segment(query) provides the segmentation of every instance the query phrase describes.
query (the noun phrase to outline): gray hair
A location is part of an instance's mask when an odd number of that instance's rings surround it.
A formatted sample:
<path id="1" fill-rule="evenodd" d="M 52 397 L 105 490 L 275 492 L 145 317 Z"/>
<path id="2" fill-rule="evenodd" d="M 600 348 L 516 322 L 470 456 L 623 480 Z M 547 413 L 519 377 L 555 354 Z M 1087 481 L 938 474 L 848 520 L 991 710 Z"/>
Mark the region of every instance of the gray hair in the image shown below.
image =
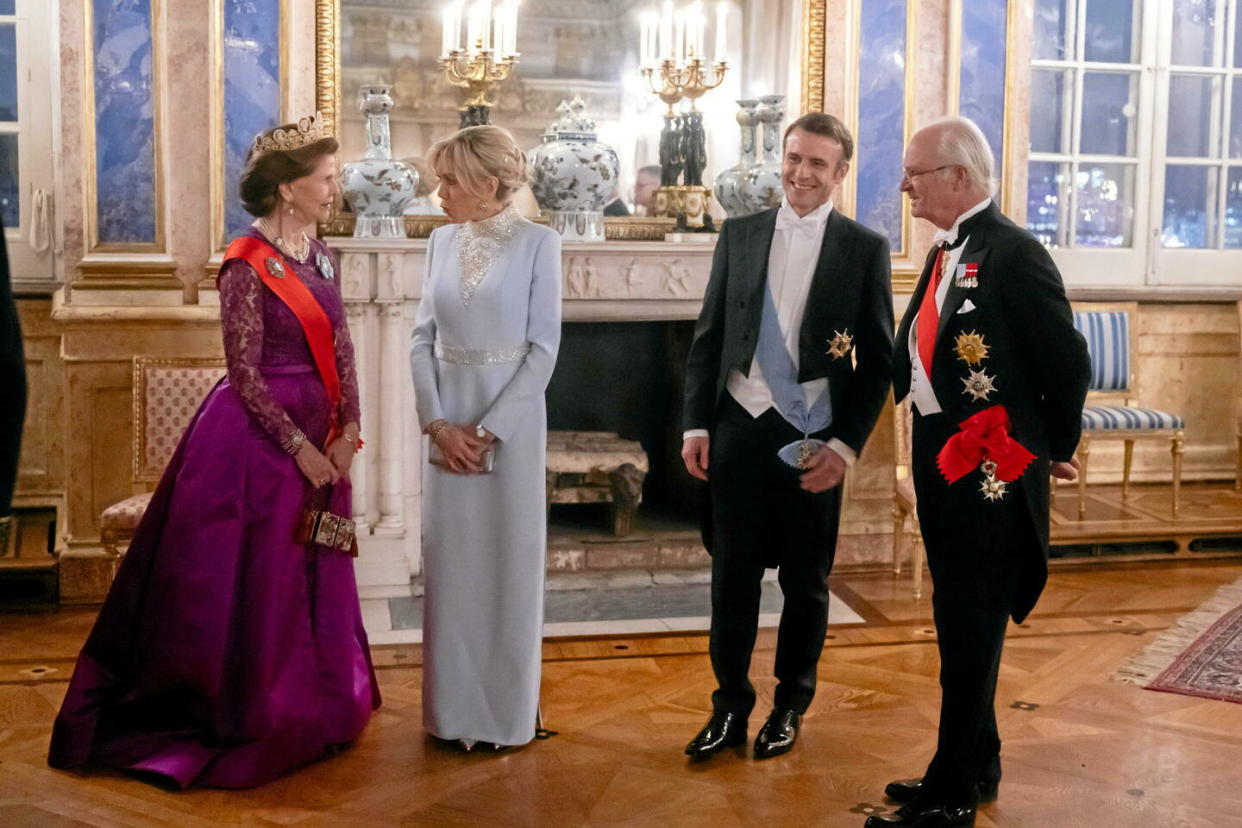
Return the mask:
<path id="1" fill-rule="evenodd" d="M 994 177 L 994 156 L 986 138 L 977 124 L 971 119 L 960 116 L 947 116 L 928 125 L 937 129 L 939 139 L 938 148 L 941 163 L 960 165 L 966 170 L 969 180 L 985 190 L 990 195 L 996 192 L 997 183 Z"/>

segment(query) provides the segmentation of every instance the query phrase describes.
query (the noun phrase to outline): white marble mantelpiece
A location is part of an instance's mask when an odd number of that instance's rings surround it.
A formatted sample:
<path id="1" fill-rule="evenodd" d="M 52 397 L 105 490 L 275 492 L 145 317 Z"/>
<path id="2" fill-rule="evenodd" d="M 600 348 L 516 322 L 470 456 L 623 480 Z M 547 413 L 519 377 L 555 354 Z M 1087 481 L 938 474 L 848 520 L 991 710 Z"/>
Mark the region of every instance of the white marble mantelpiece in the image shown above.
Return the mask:
<path id="1" fill-rule="evenodd" d="M 378 240 L 331 237 L 325 240 L 340 256 L 342 290 L 357 356 L 362 410 L 362 432 L 366 446 L 354 471 L 354 509 L 359 528 L 360 555 L 356 573 L 364 596 L 398 595 L 421 570 L 420 529 L 422 440 L 415 414 L 414 393 L 409 374 L 408 343 L 421 295 L 427 239 Z M 563 319 L 574 322 L 687 320 L 697 318 L 709 274 L 714 242 L 567 242 L 563 244 Z"/>

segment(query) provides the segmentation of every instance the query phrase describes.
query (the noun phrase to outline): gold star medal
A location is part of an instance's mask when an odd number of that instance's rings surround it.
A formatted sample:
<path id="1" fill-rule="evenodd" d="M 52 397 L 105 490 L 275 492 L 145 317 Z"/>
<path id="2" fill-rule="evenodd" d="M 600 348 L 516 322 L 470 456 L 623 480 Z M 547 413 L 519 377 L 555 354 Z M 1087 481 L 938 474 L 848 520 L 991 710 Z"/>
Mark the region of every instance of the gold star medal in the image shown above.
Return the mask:
<path id="1" fill-rule="evenodd" d="M 285 269 L 280 260 L 275 257 L 269 257 L 265 259 L 265 265 L 269 273 L 276 278 L 285 278 Z"/>
<path id="2" fill-rule="evenodd" d="M 959 334 L 955 339 L 955 348 L 958 358 L 971 365 L 978 365 L 988 356 L 989 346 L 985 345 L 983 335 L 973 332 Z"/>
<path id="3" fill-rule="evenodd" d="M 987 375 L 983 369 L 977 370 L 971 369 L 968 377 L 962 379 L 965 387 L 963 393 L 971 395 L 973 401 L 987 401 L 990 393 L 995 392 L 994 377 Z"/>
<path id="4" fill-rule="evenodd" d="M 835 360 L 846 356 L 852 348 L 853 335 L 849 333 L 848 328 L 844 332 L 840 331 L 834 331 L 834 336 L 829 340 L 827 354 Z"/>
<path id="5" fill-rule="evenodd" d="M 994 461 L 988 460 L 982 463 L 980 467 L 984 475 L 984 479 L 981 484 L 981 491 L 987 501 L 997 501 L 1002 500 L 1007 492 L 1007 483 L 998 479 L 995 475 L 997 465 Z"/>

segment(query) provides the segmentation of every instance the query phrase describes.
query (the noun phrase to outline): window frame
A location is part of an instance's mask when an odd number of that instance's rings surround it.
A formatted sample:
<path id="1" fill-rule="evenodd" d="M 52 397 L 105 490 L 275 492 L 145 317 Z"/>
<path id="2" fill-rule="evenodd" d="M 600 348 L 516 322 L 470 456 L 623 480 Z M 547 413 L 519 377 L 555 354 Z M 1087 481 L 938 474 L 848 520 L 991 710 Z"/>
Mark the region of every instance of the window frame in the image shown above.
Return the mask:
<path id="1" fill-rule="evenodd" d="M 1154 72 L 1157 77 L 1157 109 L 1159 113 L 1153 150 L 1153 170 L 1160 170 L 1152 179 L 1151 211 L 1152 215 L 1151 253 L 1145 274 L 1146 284 L 1157 286 L 1194 286 L 1213 287 L 1242 285 L 1242 248 L 1224 249 L 1224 209 L 1226 204 L 1228 173 L 1232 169 L 1242 170 L 1242 157 L 1229 158 L 1228 147 L 1233 84 L 1242 82 L 1242 69 L 1233 53 L 1237 42 L 1237 28 L 1242 11 L 1242 0 L 1218 0 L 1225 8 L 1225 31 L 1217 36 L 1223 39 L 1224 52 L 1220 66 L 1191 66 L 1172 63 L 1173 35 L 1172 19 L 1174 0 L 1159 0 L 1160 14 L 1169 23 L 1158 31 L 1158 59 Z M 1214 248 L 1165 248 L 1162 243 L 1164 212 L 1163 207 L 1166 171 L 1169 165 L 1203 166 L 1225 171 L 1215 195 L 1219 235 Z M 1219 155 L 1202 158 L 1171 156 L 1166 153 L 1169 127 L 1169 102 L 1173 76 L 1221 78 L 1219 97 L 1214 94 L 1213 107 L 1220 103 L 1220 133 L 1210 151 L 1219 150 Z"/>

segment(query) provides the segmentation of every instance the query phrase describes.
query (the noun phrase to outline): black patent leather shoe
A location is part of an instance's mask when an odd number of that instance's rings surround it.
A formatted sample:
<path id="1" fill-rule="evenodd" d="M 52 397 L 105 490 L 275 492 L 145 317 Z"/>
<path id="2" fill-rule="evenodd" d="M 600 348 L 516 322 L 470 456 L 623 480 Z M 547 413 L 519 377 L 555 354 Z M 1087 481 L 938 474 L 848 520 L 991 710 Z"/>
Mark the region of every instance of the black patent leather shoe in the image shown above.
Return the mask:
<path id="1" fill-rule="evenodd" d="M 912 801 L 924 791 L 921 777 L 915 779 L 899 780 L 891 782 L 885 787 L 884 792 L 889 799 L 904 804 Z M 977 795 L 979 803 L 987 803 L 997 800 L 999 781 L 982 781 L 977 782 Z"/>
<path id="2" fill-rule="evenodd" d="M 867 818 L 863 828 L 961 828 L 975 825 L 976 808 L 972 805 L 956 807 L 937 805 L 912 803 L 901 808 L 893 815 L 872 815 Z"/>
<path id="3" fill-rule="evenodd" d="M 706 758 L 727 748 L 743 744 L 747 738 L 747 727 L 745 719 L 734 713 L 718 711 L 714 713 L 706 724 L 685 749 L 685 754 L 694 759 Z"/>
<path id="4" fill-rule="evenodd" d="M 790 751 L 796 741 L 802 717 L 800 713 L 790 708 L 774 708 L 758 734 L 754 744 L 754 755 L 757 760 L 778 756 Z"/>

